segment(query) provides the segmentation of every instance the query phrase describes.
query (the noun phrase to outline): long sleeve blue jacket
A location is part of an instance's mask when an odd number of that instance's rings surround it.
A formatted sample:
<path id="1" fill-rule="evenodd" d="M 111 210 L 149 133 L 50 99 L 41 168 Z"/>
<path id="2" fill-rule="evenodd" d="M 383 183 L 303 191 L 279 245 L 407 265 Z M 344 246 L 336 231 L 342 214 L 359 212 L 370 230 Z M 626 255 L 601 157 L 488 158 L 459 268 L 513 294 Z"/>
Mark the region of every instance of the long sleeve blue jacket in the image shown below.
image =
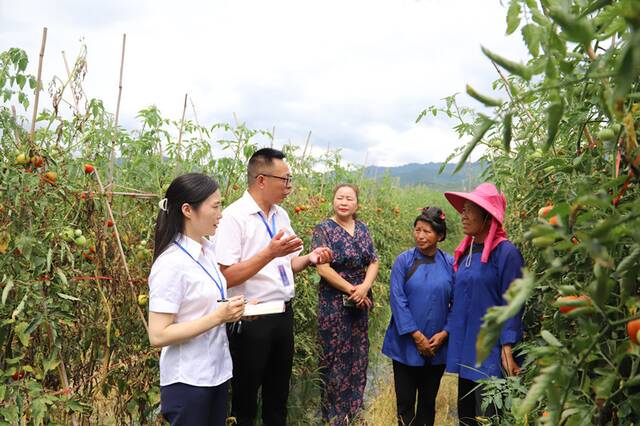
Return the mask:
<path id="1" fill-rule="evenodd" d="M 487 263 L 481 263 L 483 244 L 474 244 L 471 259 L 467 253 L 461 257 L 458 269 L 454 274 L 454 290 L 452 310 L 449 323 L 449 343 L 447 365 L 447 371 L 458 374 L 463 378 L 474 381 L 490 377 L 502 377 L 501 346 L 507 344 L 514 344 L 520 341 L 523 335 L 522 318 L 522 310 L 506 322 L 497 343 L 492 349 L 489 356 L 480 366 L 476 368 L 476 342 L 483 318 L 489 307 L 506 304 L 503 295 L 513 280 L 521 277 L 524 263 L 521 253 L 509 240 L 500 243 L 491 253 Z"/>
<path id="2" fill-rule="evenodd" d="M 382 352 L 394 360 L 407 365 L 416 366 L 445 364 L 447 357 L 447 343 L 443 344 L 432 359 L 420 355 L 410 333 L 419 330 L 428 338 L 443 330 L 448 330 L 448 319 L 452 295 L 453 257 L 438 249 L 433 257 L 428 257 L 422 254 L 416 246 L 400 254 L 392 266 L 390 288 L 390 303 L 392 316 L 383 343 Z"/>

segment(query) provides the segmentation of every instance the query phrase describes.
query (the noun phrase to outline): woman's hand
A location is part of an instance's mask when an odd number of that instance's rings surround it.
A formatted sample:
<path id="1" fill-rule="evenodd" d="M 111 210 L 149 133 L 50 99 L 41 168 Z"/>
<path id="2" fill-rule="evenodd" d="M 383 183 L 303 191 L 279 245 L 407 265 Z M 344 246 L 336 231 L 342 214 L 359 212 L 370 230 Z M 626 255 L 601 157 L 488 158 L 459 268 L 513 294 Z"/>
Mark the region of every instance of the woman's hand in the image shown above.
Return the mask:
<path id="1" fill-rule="evenodd" d="M 327 247 L 318 247 L 312 251 L 309 255 L 309 260 L 311 264 L 318 265 L 328 263 L 332 260 L 333 255 L 331 249 Z"/>
<path id="2" fill-rule="evenodd" d="M 362 309 L 370 309 L 373 305 L 372 300 L 367 297 L 365 297 L 362 301 L 361 303 L 357 304 L 356 305 L 357 308 Z"/>
<path id="3" fill-rule="evenodd" d="M 351 289 L 351 294 L 348 299 L 352 301 L 357 305 L 361 304 L 366 297 L 367 299 L 369 289 L 366 285 L 362 284 L 354 285 Z"/>
<path id="4" fill-rule="evenodd" d="M 416 331 L 411 334 L 415 343 L 419 353 L 423 356 L 428 357 L 433 357 L 434 353 L 429 344 L 429 340 L 421 331 Z"/>
<path id="5" fill-rule="evenodd" d="M 222 323 L 234 322 L 239 321 L 244 313 L 245 305 L 245 301 L 244 296 L 236 296 L 231 298 L 224 302 L 220 302 L 217 309 L 214 312 L 218 315 L 221 322 Z"/>
<path id="6" fill-rule="evenodd" d="M 433 353 L 437 352 L 447 339 L 448 337 L 448 332 L 443 330 L 433 335 L 428 341 L 429 346 Z"/>
<path id="7" fill-rule="evenodd" d="M 521 369 L 515 360 L 513 356 L 512 347 L 511 345 L 503 345 L 502 347 L 501 354 L 502 366 L 508 376 L 512 376 L 520 374 Z"/>

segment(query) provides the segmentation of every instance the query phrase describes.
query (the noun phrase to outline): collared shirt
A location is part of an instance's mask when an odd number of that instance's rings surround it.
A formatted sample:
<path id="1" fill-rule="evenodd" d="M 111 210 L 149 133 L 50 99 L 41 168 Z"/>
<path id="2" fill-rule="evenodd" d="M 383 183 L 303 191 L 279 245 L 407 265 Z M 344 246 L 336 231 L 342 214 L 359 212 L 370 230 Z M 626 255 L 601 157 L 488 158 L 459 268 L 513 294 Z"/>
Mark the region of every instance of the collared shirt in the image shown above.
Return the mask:
<path id="1" fill-rule="evenodd" d="M 175 240 L 194 258 L 192 259 L 172 242 L 153 264 L 149 277 L 149 308 L 150 312 L 175 314 L 175 323 L 187 322 L 203 317 L 217 308 L 217 300 L 222 297 L 221 292 L 211 278 L 193 259 L 195 259 L 214 277 L 226 293 L 226 282 L 221 272 L 216 273 L 217 264 L 214 256 L 212 243 L 205 240 L 203 245 L 179 233 Z M 181 383 L 197 386 L 216 386 L 223 383 L 232 377 L 232 364 L 225 326 L 219 325 L 182 343 L 162 347 L 160 359 L 160 385 L 164 386 L 175 383 Z"/>
<path id="2" fill-rule="evenodd" d="M 398 256 L 391 270 L 390 289 L 390 303 L 392 315 L 383 343 L 382 352 L 394 360 L 410 366 L 439 365 L 446 363 L 447 347 L 446 342 L 440 347 L 433 358 L 424 358 L 418 351 L 411 334 L 419 329 L 428 339 L 440 331 L 448 331 L 448 319 L 453 292 L 453 257 L 438 249 L 433 257 L 427 257 L 415 247 L 404 252 Z"/>
<path id="3" fill-rule="evenodd" d="M 447 371 L 458 374 L 463 378 L 474 381 L 491 377 L 502 377 L 501 346 L 507 344 L 514 344 L 520 341 L 523 335 L 522 310 L 506 322 L 501 332 L 500 337 L 487 358 L 480 366 L 476 368 L 476 342 L 483 318 L 489 307 L 507 304 L 503 296 L 513 280 L 521 277 L 524 263 L 521 253 L 509 240 L 500 243 L 491 253 L 487 263 L 481 263 L 483 244 L 474 244 L 470 265 L 467 266 L 468 252 L 461 257 L 458 271 L 454 273 L 454 293 L 452 311 L 450 317 L 450 331 L 447 364 Z"/>
<path id="4" fill-rule="evenodd" d="M 248 259 L 256 255 L 270 243 L 271 237 L 266 225 L 261 217 L 261 209 L 247 190 L 242 197 L 227 207 L 223 212 L 223 216 L 218 226 L 215 239 L 216 255 L 219 264 L 229 266 Z M 288 301 L 294 297 L 294 277 L 291 265 L 291 259 L 300 253 L 296 252 L 273 260 L 245 282 L 229 289 L 229 296 L 243 295 L 249 300 L 256 299 L 260 302 L 275 301 L 283 300 Z M 265 219 L 269 227 L 272 223 L 275 219 L 275 234 L 281 229 L 285 229 L 285 236 L 294 235 L 288 215 L 284 209 L 274 204 Z M 286 274 L 286 283 L 281 274 L 279 268 Z"/>

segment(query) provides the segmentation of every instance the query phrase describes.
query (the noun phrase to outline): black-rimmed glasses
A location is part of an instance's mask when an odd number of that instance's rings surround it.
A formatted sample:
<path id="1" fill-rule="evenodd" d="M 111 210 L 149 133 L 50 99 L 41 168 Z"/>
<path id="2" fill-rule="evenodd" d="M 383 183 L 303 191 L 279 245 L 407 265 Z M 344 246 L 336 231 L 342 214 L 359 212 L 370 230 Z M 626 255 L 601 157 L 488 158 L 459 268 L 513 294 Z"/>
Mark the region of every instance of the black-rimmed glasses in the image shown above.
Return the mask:
<path id="1" fill-rule="evenodd" d="M 284 177 L 268 174 L 260 173 L 262 174 L 257 175 L 256 178 L 261 175 L 267 177 L 275 178 L 280 180 L 284 181 L 285 185 L 285 186 L 289 186 L 293 183 L 292 182 L 293 177 L 289 175 L 289 176 Z"/>

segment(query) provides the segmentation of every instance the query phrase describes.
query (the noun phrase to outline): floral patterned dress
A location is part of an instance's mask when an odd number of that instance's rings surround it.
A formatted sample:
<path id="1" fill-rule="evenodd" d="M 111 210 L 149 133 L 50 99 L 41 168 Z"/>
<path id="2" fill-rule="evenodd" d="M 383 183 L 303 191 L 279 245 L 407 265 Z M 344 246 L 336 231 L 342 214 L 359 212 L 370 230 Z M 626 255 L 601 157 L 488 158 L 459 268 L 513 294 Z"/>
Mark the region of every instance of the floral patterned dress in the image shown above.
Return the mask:
<path id="1" fill-rule="evenodd" d="M 343 293 L 321 278 L 319 285 L 318 322 L 320 342 L 322 347 L 320 366 L 322 382 L 322 411 L 323 419 L 333 425 L 344 425 L 350 423 L 363 405 L 363 395 L 365 390 L 369 343 L 368 336 L 368 310 L 343 306 Z M 362 283 L 368 266 L 378 259 L 366 224 L 356 220 L 353 236 L 330 218 L 314 227 L 312 248 L 323 246 L 329 247 L 333 252 L 333 260 L 330 265 L 345 280 L 355 285 Z"/>

